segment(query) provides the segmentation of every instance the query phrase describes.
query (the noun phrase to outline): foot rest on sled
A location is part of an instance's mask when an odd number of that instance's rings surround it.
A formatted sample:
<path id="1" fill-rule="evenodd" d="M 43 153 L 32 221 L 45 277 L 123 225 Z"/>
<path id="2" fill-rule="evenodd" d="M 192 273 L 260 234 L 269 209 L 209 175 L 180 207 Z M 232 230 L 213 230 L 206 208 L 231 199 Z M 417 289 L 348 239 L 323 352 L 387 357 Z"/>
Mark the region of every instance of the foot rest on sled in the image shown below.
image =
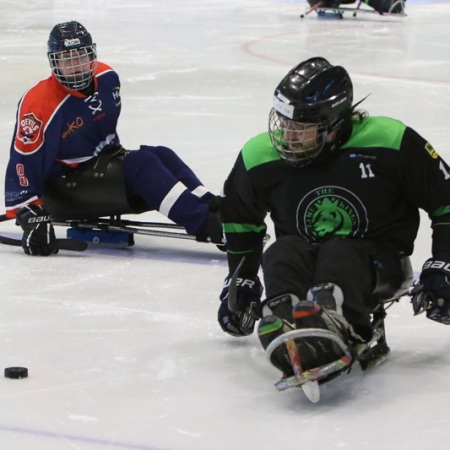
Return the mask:
<path id="1" fill-rule="evenodd" d="M 330 9 L 332 10 L 322 9 L 318 9 L 317 12 L 318 17 L 322 19 L 343 19 L 343 13 L 336 9 L 336 10 Z"/>
<path id="2" fill-rule="evenodd" d="M 349 347 L 336 334 L 324 329 L 312 328 L 293 330 L 283 334 L 274 339 L 268 346 L 266 350 L 269 361 L 274 350 L 281 345 L 285 345 L 295 374 L 293 376 L 285 377 L 275 383 L 276 390 L 283 390 L 294 387 L 300 387 L 309 382 L 322 380 L 334 374 L 341 372 L 352 364 L 354 357 Z M 315 368 L 304 370 L 301 365 L 301 360 L 295 343 L 295 339 L 310 338 L 312 337 L 323 338 L 328 339 L 337 344 L 344 354 L 343 356 L 331 362 Z"/>
<path id="3" fill-rule="evenodd" d="M 134 245 L 134 237 L 133 233 L 124 232 L 119 231 L 97 230 L 88 229 L 84 230 L 77 228 L 67 228 L 67 238 L 83 241 L 88 244 L 103 247 L 124 248 L 129 247 Z"/>

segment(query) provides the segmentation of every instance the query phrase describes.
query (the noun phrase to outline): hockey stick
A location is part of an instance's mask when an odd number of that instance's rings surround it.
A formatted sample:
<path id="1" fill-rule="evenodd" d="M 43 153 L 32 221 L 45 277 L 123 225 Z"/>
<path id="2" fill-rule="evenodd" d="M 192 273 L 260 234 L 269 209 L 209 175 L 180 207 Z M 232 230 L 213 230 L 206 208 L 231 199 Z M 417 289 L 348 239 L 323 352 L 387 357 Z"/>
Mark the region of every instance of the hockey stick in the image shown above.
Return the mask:
<path id="1" fill-rule="evenodd" d="M 56 239 L 55 242 L 56 248 L 59 250 L 69 250 L 73 252 L 83 252 L 87 249 L 88 245 L 82 241 L 78 241 L 74 239 Z M 23 242 L 19 239 L 15 239 L 4 236 L 0 236 L 0 244 L 11 245 L 15 247 L 21 247 Z"/>
<path id="2" fill-rule="evenodd" d="M 314 11 L 318 8 L 322 6 L 323 2 L 323 0 L 319 1 L 315 4 L 308 10 L 303 14 L 300 15 L 300 18 L 304 18 L 307 15 Z"/>
<path id="3" fill-rule="evenodd" d="M 234 272 L 230 281 L 228 293 L 228 307 L 231 312 L 236 315 L 239 319 L 240 324 L 245 326 L 260 319 L 260 314 L 256 311 L 250 306 L 243 310 L 239 308 L 238 303 L 237 293 L 237 289 L 239 274 L 241 268 L 245 260 L 245 255 L 239 263 Z"/>
<path id="4" fill-rule="evenodd" d="M 81 252 L 87 249 L 88 244 L 82 241 L 71 239 L 55 239 L 55 245 L 58 250 L 63 250 L 76 251 Z M 21 240 L 7 237 L 3 236 L 0 236 L 0 243 L 7 245 L 21 247 L 22 245 Z"/>
<path id="5" fill-rule="evenodd" d="M 244 255 L 235 270 L 230 281 L 228 293 L 228 309 L 235 314 L 238 314 L 240 311 L 237 302 L 237 282 L 239 275 L 240 270 L 246 258 Z"/>
<path id="6" fill-rule="evenodd" d="M 59 250 L 63 250 L 76 251 L 81 252 L 87 249 L 88 244 L 82 241 L 71 239 L 56 239 L 55 242 L 56 248 Z M 19 239 L 10 238 L 5 236 L 0 236 L 0 243 L 2 244 L 19 247 L 22 246 L 21 240 Z M 4 214 L 0 214 L 0 223 L 11 219 Z"/>

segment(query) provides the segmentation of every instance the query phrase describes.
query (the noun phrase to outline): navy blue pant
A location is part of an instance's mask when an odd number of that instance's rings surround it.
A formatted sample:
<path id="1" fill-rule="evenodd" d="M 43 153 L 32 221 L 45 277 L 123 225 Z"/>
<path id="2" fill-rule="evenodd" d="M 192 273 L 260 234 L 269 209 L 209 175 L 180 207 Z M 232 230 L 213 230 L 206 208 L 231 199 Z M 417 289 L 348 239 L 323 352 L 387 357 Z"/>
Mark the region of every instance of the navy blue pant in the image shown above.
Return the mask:
<path id="1" fill-rule="evenodd" d="M 189 234 L 196 235 L 205 223 L 208 215 L 209 201 L 212 196 L 190 168 L 180 159 L 176 153 L 167 147 L 159 146 L 154 147 L 142 145 L 139 150 L 130 151 L 123 159 L 123 169 L 127 194 L 131 197 L 138 198 L 147 205 L 149 210 L 157 210 L 176 223 L 184 226 Z"/>

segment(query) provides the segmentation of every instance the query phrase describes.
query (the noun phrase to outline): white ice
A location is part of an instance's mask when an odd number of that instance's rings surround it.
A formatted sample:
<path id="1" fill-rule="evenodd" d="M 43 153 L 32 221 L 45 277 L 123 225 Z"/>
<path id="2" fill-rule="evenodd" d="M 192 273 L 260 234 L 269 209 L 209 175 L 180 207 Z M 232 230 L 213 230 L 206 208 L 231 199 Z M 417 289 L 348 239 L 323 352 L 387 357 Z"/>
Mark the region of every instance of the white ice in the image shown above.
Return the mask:
<path id="1" fill-rule="evenodd" d="M 80 254 L 66 252 L 47 258 L 26 257 L 20 248 L 2 246 L 0 256 L 0 367 L 28 366 L 30 378 L 21 380 L 0 379 L 0 448 L 10 450 L 147 450 L 398 449 L 447 449 L 450 445 L 450 328 L 415 316 L 407 298 L 390 308 L 386 330 L 391 353 L 386 363 L 366 374 L 358 368 L 323 386 L 321 402 L 310 404 L 299 389 L 277 392 L 273 385 L 280 375 L 268 362 L 255 336 L 239 340 L 225 335 L 216 322 L 218 294 L 227 271 L 225 256 L 210 245 L 186 241 L 137 236 L 135 246 L 126 250 L 92 249 Z M 85 25 L 97 41 L 99 58 L 114 66 L 121 75 L 123 110 L 119 129 L 124 147 L 135 148 L 140 144 L 163 144 L 176 149 L 213 191 L 218 192 L 242 145 L 250 136 L 265 130 L 274 87 L 291 66 L 311 56 L 321 55 L 348 68 L 354 80 L 356 101 L 371 93 L 362 105 L 373 115 L 387 115 L 400 119 L 429 139 L 440 154 L 450 161 L 449 135 L 450 99 L 450 1 L 408 1 L 404 20 L 392 20 L 373 15 L 347 16 L 342 20 L 320 20 L 313 14 L 301 20 L 298 15 L 306 10 L 307 2 L 282 0 L 101 0 L 78 2 L 65 0 L 1 0 L 0 47 L 2 97 L 0 101 L 0 166 L 6 167 L 18 100 L 24 91 L 49 74 L 46 58 L 47 35 L 55 23 L 76 19 Z M 425 214 L 412 260 L 415 271 L 430 254 L 431 231 Z M 12 222 L 2 223 L 0 233 L 20 237 L 18 228 Z M 157 213 L 143 217 L 162 221 Z"/>

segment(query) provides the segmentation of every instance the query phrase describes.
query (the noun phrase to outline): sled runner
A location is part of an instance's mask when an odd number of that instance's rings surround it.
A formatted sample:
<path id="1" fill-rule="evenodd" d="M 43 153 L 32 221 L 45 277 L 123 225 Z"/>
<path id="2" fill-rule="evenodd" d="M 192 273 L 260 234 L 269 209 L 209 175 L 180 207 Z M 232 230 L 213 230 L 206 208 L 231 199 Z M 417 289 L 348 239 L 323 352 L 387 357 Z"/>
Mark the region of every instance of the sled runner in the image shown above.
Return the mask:
<path id="1" fill-rule="evenodd" d="M 192 240 L 196 240 L 195 236 L 189 235 L 186 233 L 183 227 L 172 223 L 156 222 L 149 222 L 125 219 L 120 215 L 114 215 L 107 217 L 101 217 L 89 219 L 59 219 L 52 221 L 54 226 L 61 226 L 67 228 L 67 239 L 57 239 L 58 248 L 65 250 L 82 251 L 86 249 L 88 245 L 118 248 L 126 248 L 134 245 L 134 235 L 136 234 L 159 237 Z M 4 236 L 0 236 L 0 243 L 16 246 L 22 245 L 20 239 L 11 238 Z M 225 244 L 215 244 L 221 250 L 225 250 Z M 0 222 L 8 220 L 4 214 L 0 216 Z"/>

